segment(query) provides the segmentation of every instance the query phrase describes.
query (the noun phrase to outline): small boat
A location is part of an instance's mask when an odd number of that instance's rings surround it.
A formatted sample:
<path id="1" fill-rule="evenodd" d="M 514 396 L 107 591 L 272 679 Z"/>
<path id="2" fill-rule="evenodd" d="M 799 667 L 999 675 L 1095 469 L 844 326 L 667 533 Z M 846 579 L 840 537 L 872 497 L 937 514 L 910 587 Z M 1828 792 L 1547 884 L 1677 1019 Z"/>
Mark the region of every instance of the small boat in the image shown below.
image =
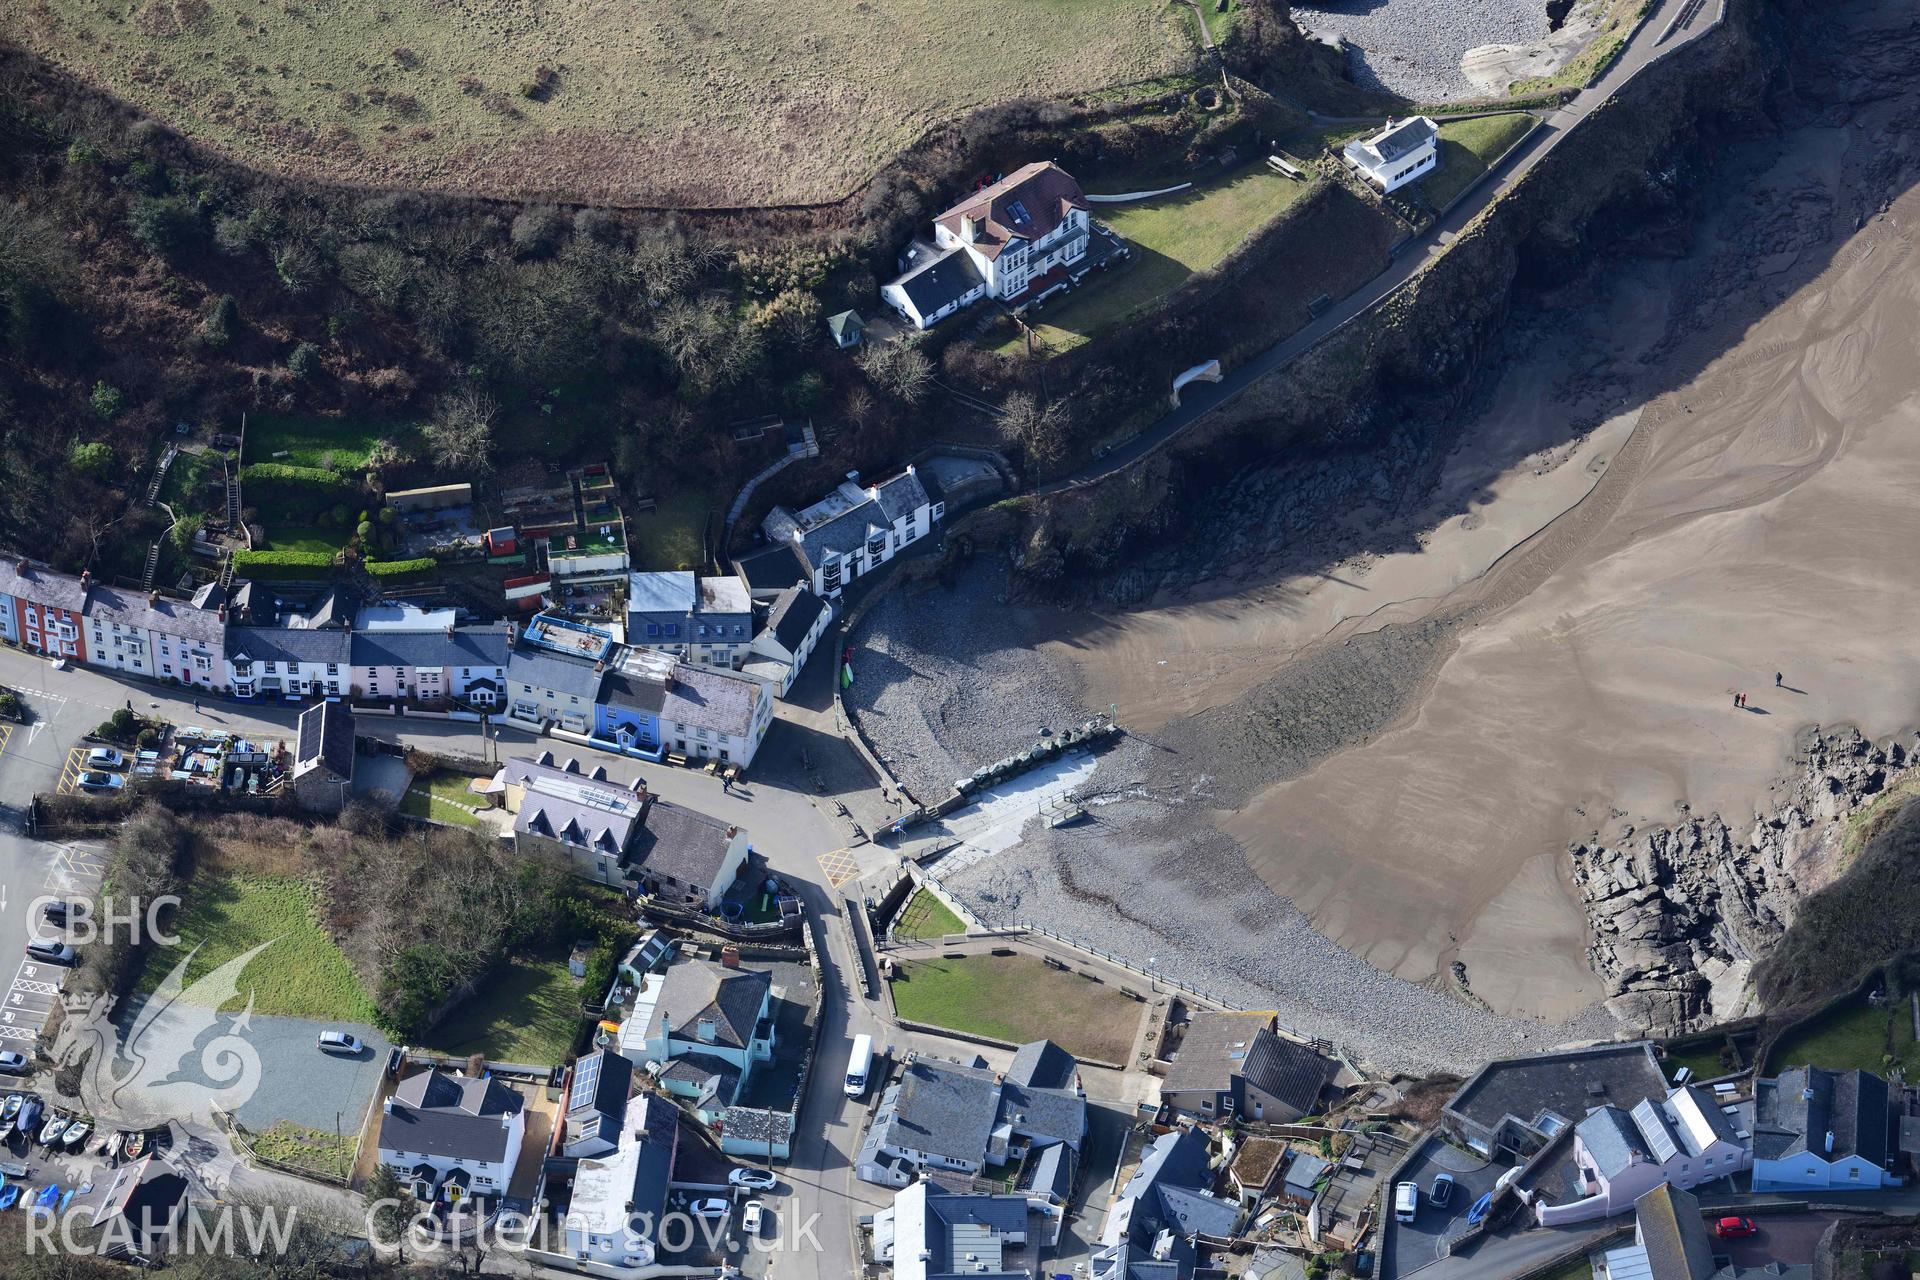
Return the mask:
<path id="1" fill-rule="evenodd" d="M 16 1130 L 30 1139 L 40 1119 L 43 1110 L 41 1102 L 37 1098 L 27 1097 L 17 1118 Z"/>
<path id="2" fill-rule="evenodd" d="M 43 1210 L 48 1211 L 52 1210 L 61 1193 L 61 1188 L 56 1184 L 49 1184 L 36 1195 L 33 1201 L 33 1208 L 37 1211 Z"/>
<path id="3" fill-rule="evenodd" d="M 76 1193 L 75 1189 L 70 1188 L 61 1194 L 58 1201 L 58 1211 L 65 1213 Z"/>
<path id="4" fill-rule="evenodd" d="M 17 1184 L 10 1184 L 0 1189 L 0 1212 L 9 1209 L 17 1203 L 21 1194 L 21 1187 Z"/>
<path id="5" fill-rule="evenodd" d="M 57 1113 L 45 1123 L 40 1131 L 39 1140 L 43 1146 L 51 1146 L 61 1139 L 69 1123 L 69 1118 Z"/>
<path id="6" fill-rule="evenodd" d="M 133 1160 L 140 1158 L 146 1147 L 147 1140 L 145 1132 L 134 1132 L 129 1134 L 123 1148 L 123 1153 L 126 1159 Z"/>
<path id="7" fill-rule="evenodd" d="M 89 1120 L 83 1118 L 70 1123 L 61 1137 L 61 1142 L 69 1151 L 77 1153 L 83 1150 L 85 1144 L 92 1131 L 92 1126 Z"/>
<path id="8" fill-rule="evenodd" d="M 120 1155 L 128 1135 L 123 1131 L 116 1131 L 107 1139 L 104 1151 L 104 1157 L 110 1161 L 117 1159 Z"/>
<path id="9" fill-rule="evenodd" d="M 4 1104 L 0 1104 L 0 1136 L 11 1129 L 18 1116 L 24 1101 L 23 1095 L 16 1093 L 8 1096 L 5 1100 Z"/>

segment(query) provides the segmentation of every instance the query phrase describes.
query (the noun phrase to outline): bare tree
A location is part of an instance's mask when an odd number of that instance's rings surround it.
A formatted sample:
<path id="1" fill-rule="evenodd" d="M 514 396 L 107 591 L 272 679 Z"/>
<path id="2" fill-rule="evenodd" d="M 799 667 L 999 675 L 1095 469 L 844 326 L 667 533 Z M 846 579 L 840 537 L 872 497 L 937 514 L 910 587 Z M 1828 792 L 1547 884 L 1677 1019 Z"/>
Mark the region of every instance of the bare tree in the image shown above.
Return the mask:
<path id="1" fill-rule="evenodd" d="M 1043 472 L 1051 470 L 1065 455 L 1067 444 L 1067 415 L 1058 401 L 1042 404 L 1029 394 L 1022 391 L 1009 397 L 1004 404 L 1002 426 L 1008 436 L 1022 447 L 1032 470 Z"/>
<path id="2" fill-rule="evenodd" d="M 859 365 L 874 384 L 907 404 L 917 404 L 926 394 L 932 382 L 932 369 L 930 361 L 916 346 L 895 342 L 866 346 L 858 360 Z"/>
<path id="3" fill-rule="evenodd" d="M 485 471 L 492 448 L 492 431 L 498 407 L 491 396 L 469 384 L 442 396 L 433 418 L 422 430 L 435 464 L 448 471 L 472 470 Z"/>

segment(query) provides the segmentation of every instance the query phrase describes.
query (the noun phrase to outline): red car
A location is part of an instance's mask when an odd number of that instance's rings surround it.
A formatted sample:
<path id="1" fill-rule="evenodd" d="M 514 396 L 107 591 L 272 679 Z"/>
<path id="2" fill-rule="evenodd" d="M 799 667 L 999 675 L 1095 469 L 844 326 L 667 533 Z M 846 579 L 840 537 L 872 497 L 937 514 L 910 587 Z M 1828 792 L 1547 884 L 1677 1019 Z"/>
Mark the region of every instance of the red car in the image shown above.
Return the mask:
<path id="1" fill-rule="evenodd" d="M 1723 1217 L 1716 1223 L 1716 1235 L 1723 1239 L 1747 1238 L 1758 1235 L 1758 1228 L 1753 1219 L 1749 1217 Z"/>

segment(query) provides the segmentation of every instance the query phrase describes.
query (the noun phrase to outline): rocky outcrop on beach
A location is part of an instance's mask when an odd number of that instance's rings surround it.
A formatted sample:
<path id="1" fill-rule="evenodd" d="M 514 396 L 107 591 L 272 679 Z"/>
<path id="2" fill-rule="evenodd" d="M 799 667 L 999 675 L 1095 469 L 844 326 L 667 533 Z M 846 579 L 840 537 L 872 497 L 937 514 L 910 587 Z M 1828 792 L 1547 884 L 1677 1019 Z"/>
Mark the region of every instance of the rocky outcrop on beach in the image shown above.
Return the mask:
<path id="1" fill-rule="evenodd" d="M 1625 826 L 1609 840 L 1571 843 L 1572 879 L 1583 899 L 1591 926 L 1590 963 L 1609 984 L 1607 1004 L 1616 1017 L 1659 1033 L 1672 1033 L 1749 1013 L 1751 967 L 1783 936 L 1801 898 L 1841 871 L 1850 817 L 1913 767 L 1912 741 L 1876 744 L 1854 729 L 1810 733 L 1802 740 L 1797 772 L 1775 787 L 1772 808 L 1740 831 L 1715 814 L 1649 830 Z"/>

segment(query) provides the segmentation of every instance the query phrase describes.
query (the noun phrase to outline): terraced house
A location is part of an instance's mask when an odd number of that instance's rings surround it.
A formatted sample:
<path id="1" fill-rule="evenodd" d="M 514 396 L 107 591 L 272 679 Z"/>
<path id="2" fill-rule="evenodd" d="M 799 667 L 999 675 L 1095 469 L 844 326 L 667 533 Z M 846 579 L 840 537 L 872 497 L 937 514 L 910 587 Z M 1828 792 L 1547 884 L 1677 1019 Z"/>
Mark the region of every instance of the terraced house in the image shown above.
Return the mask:
<path id="1" fill-rule="evenodd" d="M 37 653 L 148 678 L 172 681 L 213 691 L 225 691 L 227 674 L 224 653 L 224 613 L 153 593 L 132 592 L 95 583 L 90 574 L 66 575 L 17 559 L 0 565 L 0 637 Z"/>
<path id="2" fill-rule="evenodd" d="M 763 521 L 762 528 L 773 548 L 742 559 L 742 573 L 754 581 L 748 561 L 797 559 L 805 583 L 820 597 L 837 598 L 845 587 L 926 536 L 945 515 L 945 496 L 936 482 L 910 465 L 904 472 L 878 484 L 863 487 L 854 473 L 830 495 L 797 513 L 777 505 Z"/>

